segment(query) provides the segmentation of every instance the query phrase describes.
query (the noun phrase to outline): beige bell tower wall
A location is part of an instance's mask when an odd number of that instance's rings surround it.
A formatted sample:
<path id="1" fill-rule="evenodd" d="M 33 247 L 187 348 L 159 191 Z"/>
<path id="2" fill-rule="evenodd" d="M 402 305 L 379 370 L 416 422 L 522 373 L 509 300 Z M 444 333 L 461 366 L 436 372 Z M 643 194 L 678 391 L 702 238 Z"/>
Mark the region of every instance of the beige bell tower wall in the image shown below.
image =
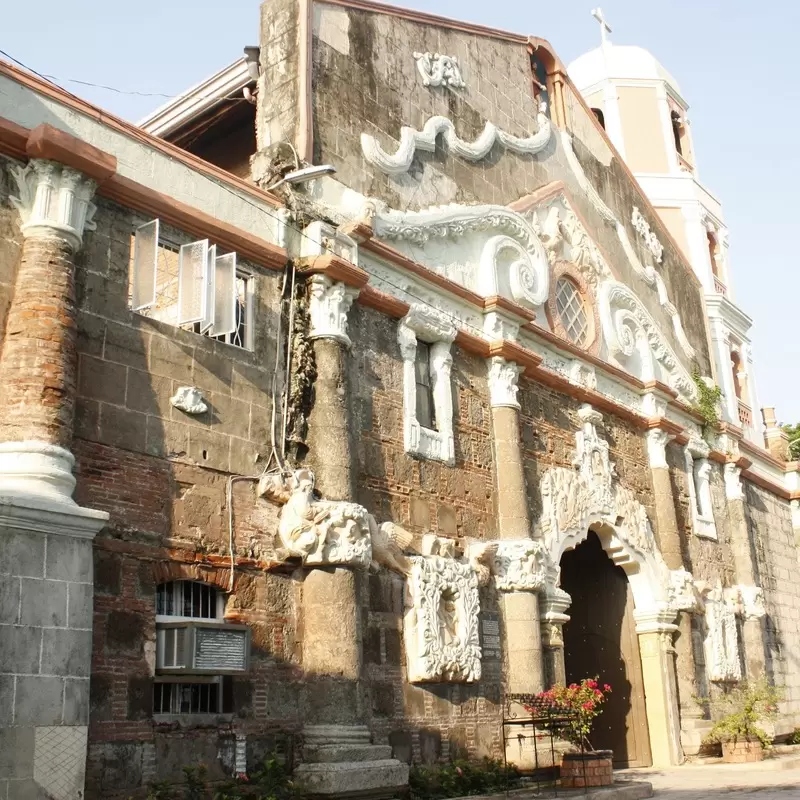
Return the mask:
<path id="1" fill-rule="evenodd" d="M 629 168 L 635 173 L 669 173 L 669 164 L 666 151 L 662 117 L 659 105 L 659 98 L 655 87 L 617 86 L 619 112 L 623 132 L 626 157 Z"/>
<path id="2" fill-rule="evenodd" d="M 691 259 L 691 250 L 687 239 L 685 218 L 681 209 L 676 207 L 660 207 L 656 206 L 655 209 L 661 218 L 664 224 L 687 259 Z"/>

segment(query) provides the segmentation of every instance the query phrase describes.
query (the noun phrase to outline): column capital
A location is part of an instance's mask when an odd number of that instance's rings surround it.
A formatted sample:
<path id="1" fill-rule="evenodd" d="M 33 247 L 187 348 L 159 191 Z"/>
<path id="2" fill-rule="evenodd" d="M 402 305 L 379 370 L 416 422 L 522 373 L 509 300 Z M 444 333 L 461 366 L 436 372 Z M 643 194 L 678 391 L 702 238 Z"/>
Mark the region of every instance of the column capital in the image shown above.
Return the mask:
<path id="1" fill-rule="evenodd" d="M 505 407 L 520 409 L 520 405 L 517 399 L 518 391 L 518 380 L 520 374 L 525 368 L 500 356 L 494 356 L 487 360 L 488 376 L 490 395 L 490 404 L 492 408 Z"/>
<path id="2" fill-rule="evenodd" d="M 323 338 L 335 340 L 348 347 L 352 344 L 347 332 L 348 313 L 353 301 L 359 295 L 359 289 L 349 286 L 342 281 L 334 281 L 325 275 L 315 273 L 310 280 L 310 293 L 309 308 L 310 322 L 309 339 Z"/>
<path id="3" fill-rule="evenodd" d="M 666 446 L 675 437 L 661 429 L 655 428 L 648 431 L 646 435 L 648 458 L 651 469 L 667 469 L 668 465 L 666 459 Z"/>
<path id="4" fill-rule="evenodd" d="M 22 220 L 21 230 L 25 238 L 46 237 L 56 237 L 66 240 L 74 251 L 80 250 L 84 230 L 95 230 L 94 214 L 97 208 L 91 200 L 95 192 L 96 182 L 74 168 L 46 159 L 33 158 L 24 166 L 13 166 L 10 171 L 17 185 L 17 194 L 10 197 L 11 202 L 19 210 Z"/>
<path id="5" fill-rule="evenodd" d="M 671 634 L 675 632 L 679 629 L 675 622 L 677 614 L 673 608 L 667 607 L 634 611 L 634 616 L 636 633 L 640 635 L 655 633 L 667 633 Z"/>

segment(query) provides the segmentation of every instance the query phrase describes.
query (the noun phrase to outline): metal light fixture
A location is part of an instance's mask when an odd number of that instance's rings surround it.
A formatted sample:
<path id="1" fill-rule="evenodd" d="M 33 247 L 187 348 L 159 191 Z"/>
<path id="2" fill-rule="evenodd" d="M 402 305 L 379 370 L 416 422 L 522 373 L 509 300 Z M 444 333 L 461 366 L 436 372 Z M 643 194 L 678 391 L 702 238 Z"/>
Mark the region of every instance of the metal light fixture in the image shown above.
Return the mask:
<path id="1" fill-rule="evenodd" d="M 286 183 L 293 184 L 300 184 L 323 176 L 335 174 L 336 170 L 333 165 L 322 165 L 299 168 L 286 173 L 280 180 L 265 189 L 269 191 L 277 187 Z"/>

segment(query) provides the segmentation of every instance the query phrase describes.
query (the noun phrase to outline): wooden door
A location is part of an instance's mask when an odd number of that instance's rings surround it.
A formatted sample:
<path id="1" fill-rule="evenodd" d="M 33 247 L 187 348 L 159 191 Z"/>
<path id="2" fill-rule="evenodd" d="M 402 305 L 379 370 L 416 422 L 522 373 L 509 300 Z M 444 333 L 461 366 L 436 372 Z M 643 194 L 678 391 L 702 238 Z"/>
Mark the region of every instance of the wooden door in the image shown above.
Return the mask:
<path id="1" fill-rule="evenodd" d="M 564 627 L 566 680 L 567 684 L 598 675 L 600 684 L 607 683 L 613 686 L 603 712 L 595 721 L 590 739 L 595 749 L 613 749 L 614 765 L 620 767 L 637 767 L 650 766 L 651 760 L 640 657 L 633 613 L 633 599 L 625 572 L 608 558 L 596 534 L 590 532 L 587 540 L 575 549 L 564 554 L 561 561 L 561 587 L 572 596 L 572 604 L 568 610 L 571 620 Z"/>

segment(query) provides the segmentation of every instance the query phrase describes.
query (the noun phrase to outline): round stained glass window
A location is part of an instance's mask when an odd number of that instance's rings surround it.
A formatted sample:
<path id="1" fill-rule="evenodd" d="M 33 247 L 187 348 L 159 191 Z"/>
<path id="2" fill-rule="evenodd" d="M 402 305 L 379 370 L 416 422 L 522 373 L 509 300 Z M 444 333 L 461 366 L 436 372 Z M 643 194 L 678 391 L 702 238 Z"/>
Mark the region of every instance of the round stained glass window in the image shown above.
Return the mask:
<path id="1" fill-rule="evenodd" d="M 574 343 L 580 346 L 585 344 L 589 330 L 589 323 L 583 299 L 579 290 L 575 283 L 567 277 L 558 278 L 556 286 L 556 310 L 567 337 Z"/>

